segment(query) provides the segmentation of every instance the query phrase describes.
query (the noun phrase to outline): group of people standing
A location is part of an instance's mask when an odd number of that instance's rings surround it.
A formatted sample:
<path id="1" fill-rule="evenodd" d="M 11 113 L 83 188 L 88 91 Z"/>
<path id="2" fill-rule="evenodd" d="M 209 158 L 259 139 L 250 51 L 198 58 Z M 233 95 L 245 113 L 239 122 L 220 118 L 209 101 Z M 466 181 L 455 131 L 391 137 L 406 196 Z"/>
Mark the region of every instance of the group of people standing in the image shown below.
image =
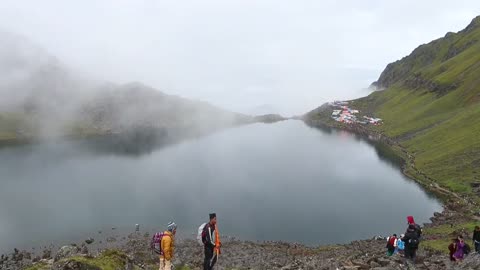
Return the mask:
<path id="1" fill-rule="evenodd" d="M 221 253 L 220 249 L 221 245 L 219 233 L 217 226 L 217 218 L 215 213 L 211 213 L 209 216 L 209 222 L 202 224 L 199 233 L 199 241 L 204 247 L 204 261 L 203 270 L 212 270 L 218 259 L 218 257 Z M 159 270 L 172 270 L 172 261 L 174 253 L 174 237 L 176 233 L 177 226 L 174 222 L 170 222 L 167 226 L 167 230 L 163 232 L 159 232 L 154 234 L 151 241 L 151 247 L 154 252 L 159 255 Z"/>
<path id="2" fill-rule="evenodd" d="M 408 216 L 407 219 L 408 226 L 406 232 L 399 237 L 395 233 L 387 239 L 387 256 L 391 256 L 396 253 L 403 254 L 406 260 L 410 260 L 414 263 L 422 234 L 422 230 L 420 226 L 415 223 L 413 216 Z"/>
<path id="3" fill-rule="evenodd" d="M 461 261 L 463 260 L 465 255 L 469 254 L 471 250 L 470 246 L 466 243 L 462 235 L 460 235 L 456 238 L 452 239 L 452 241 L 448 247 L 450 255 L 450 260 L 453 261 Z M 480 253 L 480 227 L 476 226 L 474 230 L 472 240 L 475 250 L 476 253 Z"/>
<path id="4" fill-rule="evenodd" d="M 415 264 L 416 253 L 419 246 L 422 234 L 422 230 L 420 226 L 415 223 L 413 216 L 408 216 L 407 218 L 408 226 L 407 231 L 399 237 L 395 234 L 387 238 L 387 257 L 397 253 L 405 256 L 406 260 L 410 260 Z M 462 235 L 460 235 L 456 238 L 454 238 L 448 247 L 450 254 L 450 261 L 462 261 L 466 255 L 470 253 L 470 246 L 465 241 Z M 475 248 L 475 252 L 480 253 L 480 227 L 476 226 L 474 231 L 472 240 Z"/>

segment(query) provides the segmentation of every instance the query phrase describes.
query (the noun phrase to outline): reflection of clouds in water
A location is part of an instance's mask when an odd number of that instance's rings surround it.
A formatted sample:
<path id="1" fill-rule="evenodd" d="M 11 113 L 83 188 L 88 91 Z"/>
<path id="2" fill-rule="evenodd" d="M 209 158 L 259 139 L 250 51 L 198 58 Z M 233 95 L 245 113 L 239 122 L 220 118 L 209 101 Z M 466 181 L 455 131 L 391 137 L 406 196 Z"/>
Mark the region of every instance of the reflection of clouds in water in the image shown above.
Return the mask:
<path id="1" fill-rule="evenodd" d="M 6 245 L 26 243 L 26 238 L 66 240 L 87 235 L 105 226 L 130 227 L 137 223 L 147 227 L 162 227 L 172 219 L 181 227 L 184 235 L 188 236 L 206 219 L 209 212 L 214 211 L 218 213 L 223 233 L 253 240 L 284 240 L 305 242 L 311 244 L 347 241 L 390 232 L 392 228 L 403 231 L 404 216 L 412 214 L 424 221 L 440 207 L 436 202 L 428 199 L 416 185 L 405 181 L 399 171 L 379 161 L 373 148 L 362 141 L 340 138 L 336 135 L 319 135 L 320 131 L 308 128 L 300 121 L 288 121 L 272 125 L 257 124 L 223 131 L 211 136 L 186 142 L 135 158 L 111 155 L 95 155 L 83 152 L 68 145 L 38 146 L 26 156 L 20 149 L 9 150 L 8 155 L 17 155 L 16 169 L 6 173 L 13 179 L 3 184 L 5 189 L 0 190 L 0 202 L 10 202 L 0 204 L 0 212 L 16 227 L 0 233 L 0 241 Z M 348 169 L 337 166 L 340 159 Z M 4 163 L 0 163 L 0 170 L 3 174 Z M 0 151 L 0 160 L 7 152 Z M 300 231 L 292 236 L 291 231 Z"/>

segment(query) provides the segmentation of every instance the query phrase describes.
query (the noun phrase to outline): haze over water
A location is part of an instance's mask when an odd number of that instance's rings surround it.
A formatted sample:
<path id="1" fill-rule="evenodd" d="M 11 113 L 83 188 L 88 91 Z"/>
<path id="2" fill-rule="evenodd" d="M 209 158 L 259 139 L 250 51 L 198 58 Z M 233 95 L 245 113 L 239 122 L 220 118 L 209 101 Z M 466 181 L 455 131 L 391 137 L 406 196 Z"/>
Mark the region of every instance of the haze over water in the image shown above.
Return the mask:
<path id="1" fill-rule="evenodd" d="M 441 210 L 441 205 L 413 182 L 405 178 L 398 169 L 379 158 L 374 147 L 350 134 L 342 132 L 329 133 L 309 127 L 299 121 L 287 121 L 270 125 L 258 124 L 229 129 L 210 136 L 155 150 L 148 154 L 132 156 L 109 153 L 94 153 L 77 143 L 59 143 L 7 148 L 0 150 L 0 177 L 2 181 L 0 192 L 0 250 L 39 245 L 52 242 L 63 243 L 85 239 L 99 230 L 112 227 L 132 228 L 136 222 L 145 227 L 162 229 L 168 221 L 173 220 L 179 225 L 179 232 L 190 237 L 211 211 L 217 212 L 222 233 L 248 240 L 282 240 L 312 245 L 345 242 L 393 233 L 404 233 L 406 215 L 414 215 L 419 223 L 426 222 L 433 212 Z"/>

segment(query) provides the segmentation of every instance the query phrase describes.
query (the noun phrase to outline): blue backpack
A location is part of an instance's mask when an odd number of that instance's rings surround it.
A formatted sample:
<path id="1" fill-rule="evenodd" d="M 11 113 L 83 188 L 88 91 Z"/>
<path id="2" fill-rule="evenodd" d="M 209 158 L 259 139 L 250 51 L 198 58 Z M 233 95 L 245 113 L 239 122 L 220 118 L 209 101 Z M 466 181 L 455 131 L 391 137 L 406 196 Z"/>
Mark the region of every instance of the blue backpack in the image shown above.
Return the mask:
<path id="1" fill-rule="evenodd" d="M 401 240 L 399 239 L 397 242 L 397 246 L 399 250 L 404 250 L 405 248 L 405 243 Z"/>

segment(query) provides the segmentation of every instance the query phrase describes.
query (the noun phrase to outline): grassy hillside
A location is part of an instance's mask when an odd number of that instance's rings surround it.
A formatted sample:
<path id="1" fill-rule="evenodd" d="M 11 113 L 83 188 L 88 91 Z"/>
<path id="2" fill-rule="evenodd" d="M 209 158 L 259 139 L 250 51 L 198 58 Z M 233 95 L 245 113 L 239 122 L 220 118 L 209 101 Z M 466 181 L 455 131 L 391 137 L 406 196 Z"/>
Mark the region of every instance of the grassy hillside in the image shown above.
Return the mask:
<path id="1" fill-rule="evenodd" d="M 467 28 L 457 33 L 449 33 L 444 37 L 418 47 L 408 56 L 387 66 L 374 86 L 385 90 L 375 92 L 367 97 L 353 101 L 352 107 L 367 111 L 385 120 L 383 125 L 371 128 L 397 140 L 414 158 L 415 166 L 420 172 L 434 179 L 442 186 L 454 191 L 469 194 L 474 192 L 471 186 L 472 182 L 480 181 L 480 17 L 476 17 Z M 320 114 L 313 111 L 307 116 L 311 118 L 320 117 Z"/>

